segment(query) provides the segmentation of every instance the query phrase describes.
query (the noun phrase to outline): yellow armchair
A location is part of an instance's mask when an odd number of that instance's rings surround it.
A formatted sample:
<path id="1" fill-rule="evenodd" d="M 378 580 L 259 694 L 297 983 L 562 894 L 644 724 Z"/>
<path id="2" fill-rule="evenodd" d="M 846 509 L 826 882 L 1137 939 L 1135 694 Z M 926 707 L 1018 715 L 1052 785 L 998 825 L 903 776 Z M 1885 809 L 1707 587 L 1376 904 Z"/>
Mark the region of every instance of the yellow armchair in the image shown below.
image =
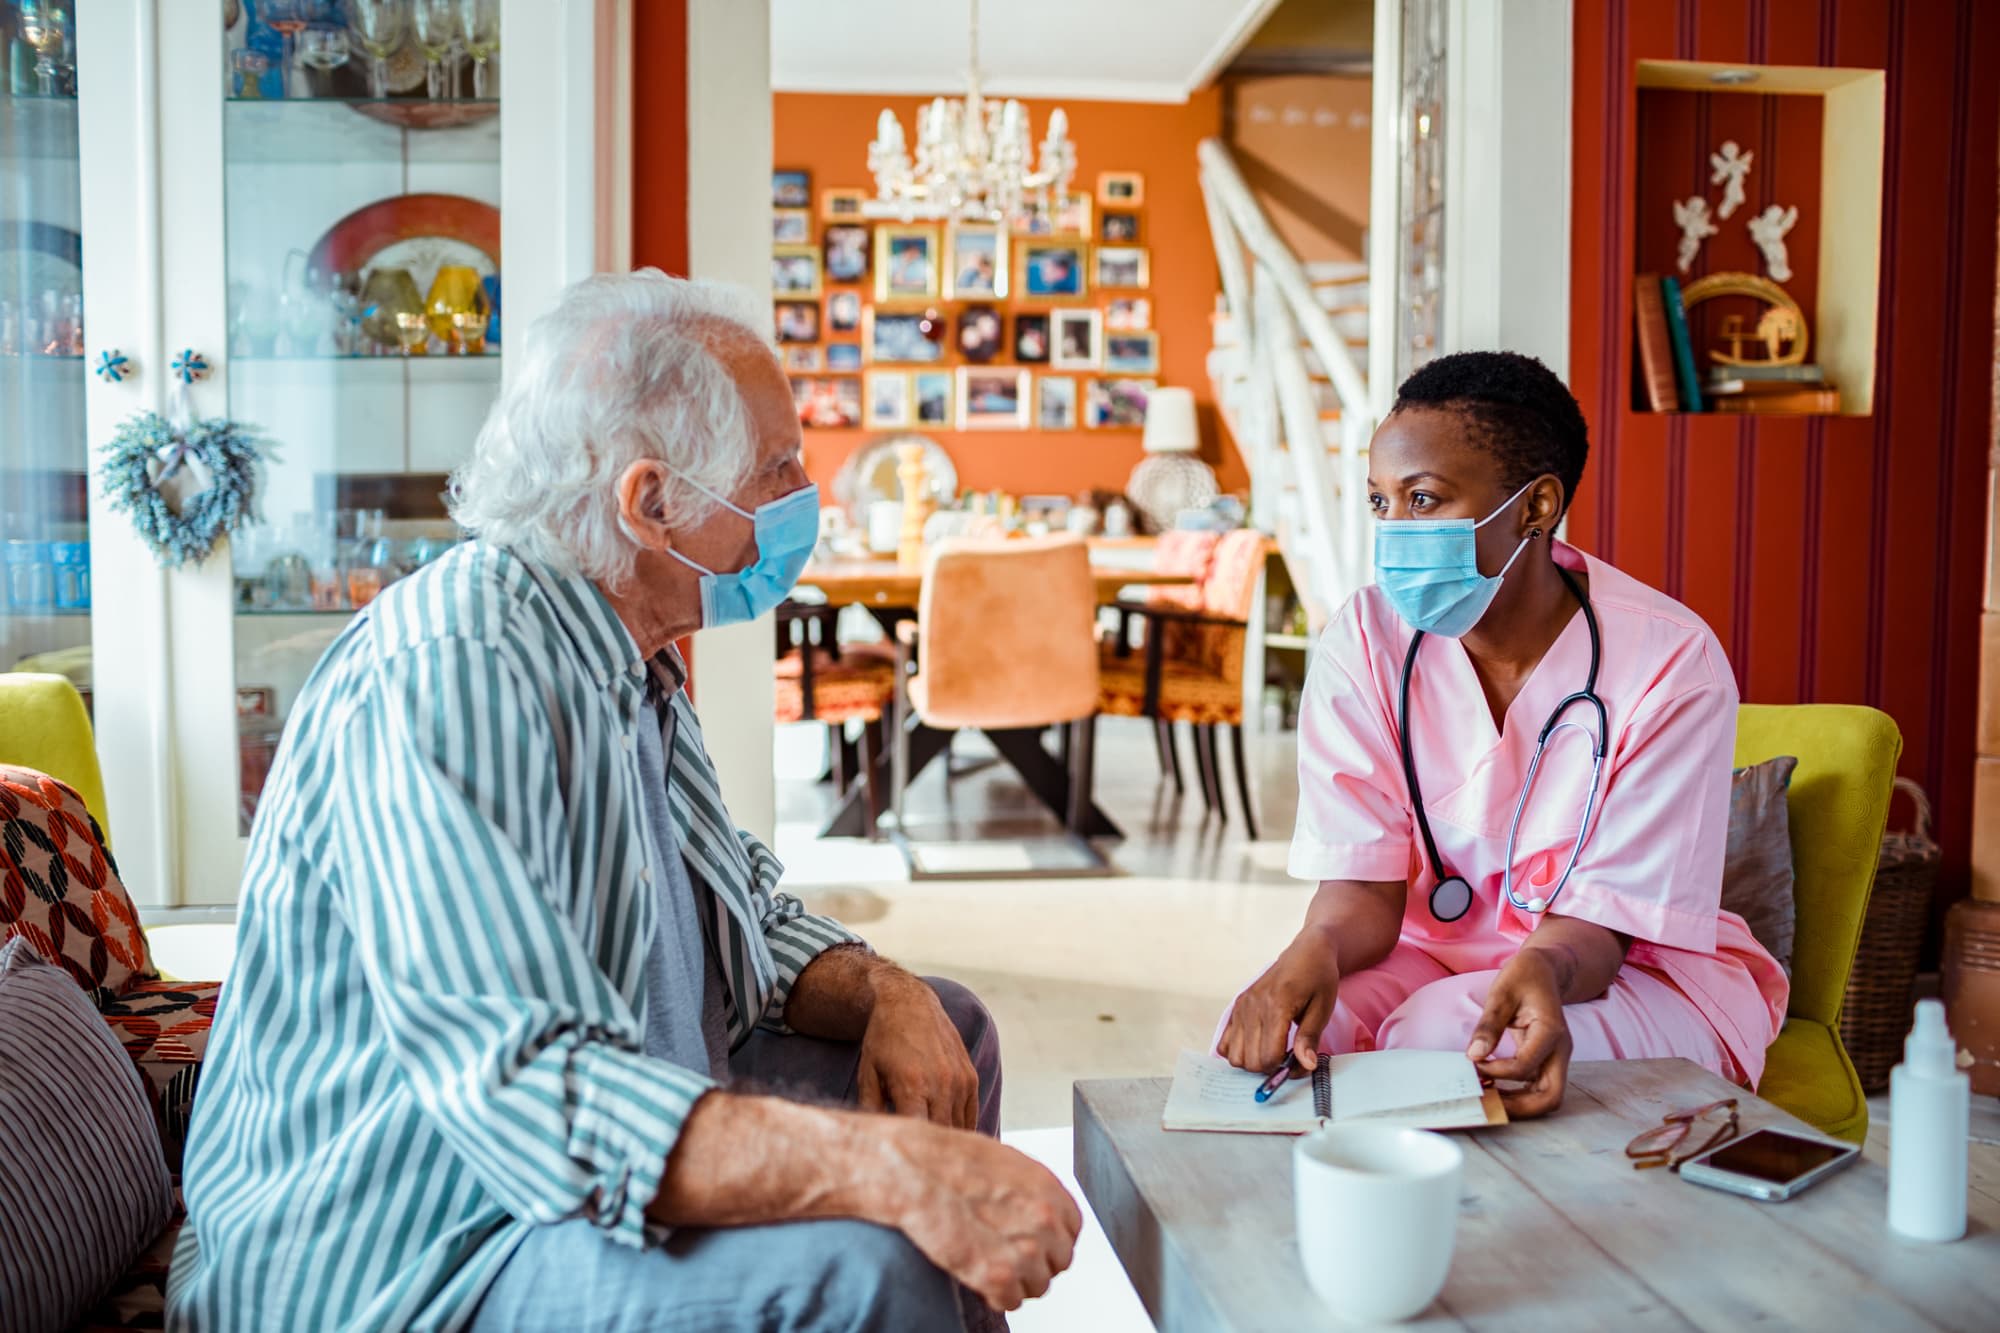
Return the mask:
<path id="1" fill-rule="evenodd" d="M 1838 705 L 1744 706 L 1739 711 L 1735 761 L 1739 767 L 1787 754 L 1799 759 L 1787 800 L 1795 874 L 1796 924 L 1791 992 L 1786 1023 L 1768 1052 L 1759 1095 L 1832 1135 L 1860 1143 L 1869 1124 L 1864 1092 L 1838 1033 L 1839 1013 L 1870 896 L 1901 746 L 1900 732 L 1889 716 L 1871 708 Z"/>
<path id="2" fill-rule="evenodd" d="M 108 847 L 113 842 L 91 720 L 74 685 L 64 676 L 21 672 L 0 673 L 0 762 L 46 773 L 75 789 L 100 827 Z"/>

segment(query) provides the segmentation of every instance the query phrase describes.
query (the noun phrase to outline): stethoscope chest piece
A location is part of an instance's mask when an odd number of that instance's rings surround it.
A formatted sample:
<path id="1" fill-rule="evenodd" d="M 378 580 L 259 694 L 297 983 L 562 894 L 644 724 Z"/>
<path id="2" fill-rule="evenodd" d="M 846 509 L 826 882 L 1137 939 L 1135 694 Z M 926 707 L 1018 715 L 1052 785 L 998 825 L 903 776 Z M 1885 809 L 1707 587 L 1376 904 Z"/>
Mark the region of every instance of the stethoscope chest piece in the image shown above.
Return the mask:
<path id="1" fill-rule="evenodd" d="M 1468 882 L 1460 876 L 1452 875 L 1440 880 L 1432 889 L 1429 896 L 1429 906 L 1434 919 L 1442 923 L 1450 923 L 1462 918 L 1471 908 L 1473 901 L 1473 892 Z"/>

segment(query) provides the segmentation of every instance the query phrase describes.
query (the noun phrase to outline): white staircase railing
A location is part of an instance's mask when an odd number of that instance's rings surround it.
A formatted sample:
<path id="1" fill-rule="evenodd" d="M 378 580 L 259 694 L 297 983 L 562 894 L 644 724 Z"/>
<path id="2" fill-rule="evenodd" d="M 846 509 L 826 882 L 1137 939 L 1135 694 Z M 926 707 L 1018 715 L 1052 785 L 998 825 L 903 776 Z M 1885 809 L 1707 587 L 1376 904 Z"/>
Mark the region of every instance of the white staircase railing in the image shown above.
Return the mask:
<path id="1" fill-rule="evenodd" d="M 1317 295 L 1300 260 L 1276 233 L 1221 142 L 1211 137 L 1198 146 L 1200 180 L 1230 320 L 1236 332 L 1241 393 L 1219 395 L 1252 473 L 1252 522 L 1276 535 L 1315 631 L 1343 600 L 1369 580 L 1365 456 L 1373 425 L 1365 376 Z M 1329 441 L 1305 350 L 1308 346 L 1339 400 L 1337 442 Z"/>

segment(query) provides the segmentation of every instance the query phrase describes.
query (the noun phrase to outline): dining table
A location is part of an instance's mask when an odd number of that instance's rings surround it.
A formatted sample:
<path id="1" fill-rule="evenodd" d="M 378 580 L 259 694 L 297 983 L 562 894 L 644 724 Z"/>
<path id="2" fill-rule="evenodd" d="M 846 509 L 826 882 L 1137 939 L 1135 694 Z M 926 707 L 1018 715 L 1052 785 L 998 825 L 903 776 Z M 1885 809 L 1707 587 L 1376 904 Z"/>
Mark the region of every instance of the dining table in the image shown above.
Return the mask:
<path id="1" fill-rule="evenodd" d="M 859 605 L 867 609 L 893 641 L 898 623 L 914 618 L 921 601 L 922 572 L 891 560 L 833 559 L 810 562 L 798 580 L 798 587 L 817 590 L 833 606 Z M 984 734 L 1032 792 L 1061 819 L 1068 809 L 1068 768 L 1045 747 L 1040 729 L 985 729 Z M 1115 605 L 1125 588 L 1191 586 L 1194 576 L 1092 561 L 1099 605 Z M 819 833 L 823 837 L 867 837 L 871 832 L 865 784 L 857 783 L 844 793 Z M 912 721 L 909 757 L 911 781 L 939 756 L 948 754 L 952 733 Z M 1085 837 L 1123 837 L 1119 827 L 1092 801 L 1081 831 Z M 882 790 L 888 786 L 890 757 L 885 753 L 875 758 Z"/>

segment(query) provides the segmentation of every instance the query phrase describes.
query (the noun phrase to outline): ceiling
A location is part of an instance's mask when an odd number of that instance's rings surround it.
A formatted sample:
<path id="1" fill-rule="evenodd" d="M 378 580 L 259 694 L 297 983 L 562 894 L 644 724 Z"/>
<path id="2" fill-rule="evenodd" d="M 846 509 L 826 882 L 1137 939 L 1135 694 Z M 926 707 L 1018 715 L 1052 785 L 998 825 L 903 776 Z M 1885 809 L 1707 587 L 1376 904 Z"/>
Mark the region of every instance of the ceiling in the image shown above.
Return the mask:
<path id="1" fill-rule="evenodd" d="M 987 91 L 1007 96 L 1175 102 L 1208 83 L 1275 9 L 1279 0 L 983 0 L 980 63 Z M 955 94 L 964 90 L 969 30 L 967 0 L 771 0 L 771 81 L 777 91 Z"/>

